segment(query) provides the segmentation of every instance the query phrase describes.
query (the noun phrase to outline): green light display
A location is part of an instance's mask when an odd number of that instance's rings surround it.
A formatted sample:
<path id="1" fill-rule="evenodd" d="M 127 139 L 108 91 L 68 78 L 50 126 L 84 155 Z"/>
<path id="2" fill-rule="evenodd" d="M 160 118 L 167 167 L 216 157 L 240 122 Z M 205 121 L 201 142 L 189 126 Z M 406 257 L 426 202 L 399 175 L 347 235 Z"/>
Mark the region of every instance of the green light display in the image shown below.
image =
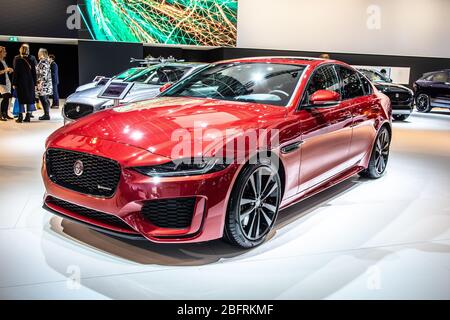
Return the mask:
<path id="1" fill-rule="evenodd" d="M 95 40 L 174 44 L 220 46 L 235 46 L 237 35 L 237 0 L 109 0 L 83 0 L 83 4 L 85 15 L 84 20 L 91 35 Z"/>

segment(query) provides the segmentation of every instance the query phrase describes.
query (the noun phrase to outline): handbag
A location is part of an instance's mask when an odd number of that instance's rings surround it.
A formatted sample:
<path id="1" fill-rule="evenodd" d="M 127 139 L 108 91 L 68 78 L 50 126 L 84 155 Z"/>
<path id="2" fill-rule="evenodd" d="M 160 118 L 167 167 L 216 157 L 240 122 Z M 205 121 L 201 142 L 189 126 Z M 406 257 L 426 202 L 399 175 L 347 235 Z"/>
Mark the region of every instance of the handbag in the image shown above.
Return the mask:
<path id="1" fill-rule="evenodd" d="M 15 91 L 14 92 L 14 101 L 12 113 L 14 116 L 18 116 L 20 112 L 20 107 L 19 102 L 16 96 Z"/>

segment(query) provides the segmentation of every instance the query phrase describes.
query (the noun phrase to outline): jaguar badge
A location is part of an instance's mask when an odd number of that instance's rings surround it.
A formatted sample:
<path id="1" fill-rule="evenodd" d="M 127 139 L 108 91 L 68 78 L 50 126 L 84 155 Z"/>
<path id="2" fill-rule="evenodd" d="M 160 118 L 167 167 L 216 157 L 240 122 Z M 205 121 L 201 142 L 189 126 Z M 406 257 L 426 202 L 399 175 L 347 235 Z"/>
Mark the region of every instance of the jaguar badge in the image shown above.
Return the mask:
<path id="1" fill-rule="evenodd" d="M 77 176 L 81 176 L 83 174 L 84 168 L 83 162 L 81 160 L 77 160 L 74 164 L 73 169 L 75 175 Z"/>

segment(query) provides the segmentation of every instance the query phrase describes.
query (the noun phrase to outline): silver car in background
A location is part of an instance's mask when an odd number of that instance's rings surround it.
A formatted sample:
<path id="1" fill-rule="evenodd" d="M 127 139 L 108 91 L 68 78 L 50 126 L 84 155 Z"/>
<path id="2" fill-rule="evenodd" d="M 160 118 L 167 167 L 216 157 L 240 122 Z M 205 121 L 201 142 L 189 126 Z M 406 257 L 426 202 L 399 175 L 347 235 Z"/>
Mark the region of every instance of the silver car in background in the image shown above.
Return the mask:
<path id="1" fill-rule="evenodd" d="M 160 93 L 160 89 L 164 84 L 176 82 L 188 75 L 207 65 L 203 63 L 171 62 L 173 63 L 163 63 L 146 67 L 141 67 L 131 68 L 113 78 L 114 81 L 133 82 L 134 86 L 125 98 L 120 104 L 124 104 L 146 100 L 156 97 Z M 114 101 L 105 99 L 98 98 L 99 93 L 102 91 L 107 81 L 102 80 L 86 84 L 78 88 L 77 91 L 68 97 L 62 111 L 65 123 L 73 121 L 88 115 L 114 106 Z"/>

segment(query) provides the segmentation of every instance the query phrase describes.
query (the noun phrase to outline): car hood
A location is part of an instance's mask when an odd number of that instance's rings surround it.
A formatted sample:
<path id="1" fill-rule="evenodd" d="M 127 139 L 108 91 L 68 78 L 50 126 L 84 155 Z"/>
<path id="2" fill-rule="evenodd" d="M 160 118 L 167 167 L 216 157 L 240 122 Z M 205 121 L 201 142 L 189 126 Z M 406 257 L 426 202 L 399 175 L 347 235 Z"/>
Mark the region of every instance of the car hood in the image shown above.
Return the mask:
<path id="1" fill-rule="evenodd" d="M 71 99 L 79 97 L 86 97 L 90 98 L 97 97 L 98 95 L 104 87 L 105 86 L 99 86 L 93 85 L 95 86 L 89 86 L 89 84 L 87 85 L 83 85 L 85 86 L 83 90 L 76 91 L 75 93 L 71 94 L 68 98 L 68 100 Z"/>
<path id="2" fill-rule="evenodd" d="M 61 134 L 94 137 L 129 145 L 150 151 L 150 152 L 170 158 L 174 147 L 180 144 L 180 139 L 191 143 L 200 141 L 202 136 L 201 153 L 205 154 L 212 146 L 224 142 L 224 137 L 228 138 L 251 129 L 269 128 L 277 123 L 286 116 L 286 109 L 282 107 L 243 102 L 234 102 L 210 99 L 171 97 L 163 97 L 136 103 L 110 109 L 87 116 L 60 129 L 50 139 Z"/>
<path id="3" fill-rule="evenodd" d="M 80 86 L 76 89 L 76 92 L 78 92 L 90 89 L 96 87 L 96 82 L 90 82 L 92 83 L 88 83 Z"/>
<path id="4" fill-rule="evenodd" d="M 104 86 L 97 86 L 76 92 L 69 96 L 66 101 L 68 103 L 74 103 L 91 105 L 95 107 L 100 107 L 106 103 L 110 102 L 111 106 L 113 104 L 112 100 L 98 98 L 98 96 L 104 88 Z M 126 103 L 148 99 L 155 97 L 161 92 L 159 91 L 160 85 L 152 85 L 136 83 L 132 88 L 125 98 L 121 103 Z"/>

